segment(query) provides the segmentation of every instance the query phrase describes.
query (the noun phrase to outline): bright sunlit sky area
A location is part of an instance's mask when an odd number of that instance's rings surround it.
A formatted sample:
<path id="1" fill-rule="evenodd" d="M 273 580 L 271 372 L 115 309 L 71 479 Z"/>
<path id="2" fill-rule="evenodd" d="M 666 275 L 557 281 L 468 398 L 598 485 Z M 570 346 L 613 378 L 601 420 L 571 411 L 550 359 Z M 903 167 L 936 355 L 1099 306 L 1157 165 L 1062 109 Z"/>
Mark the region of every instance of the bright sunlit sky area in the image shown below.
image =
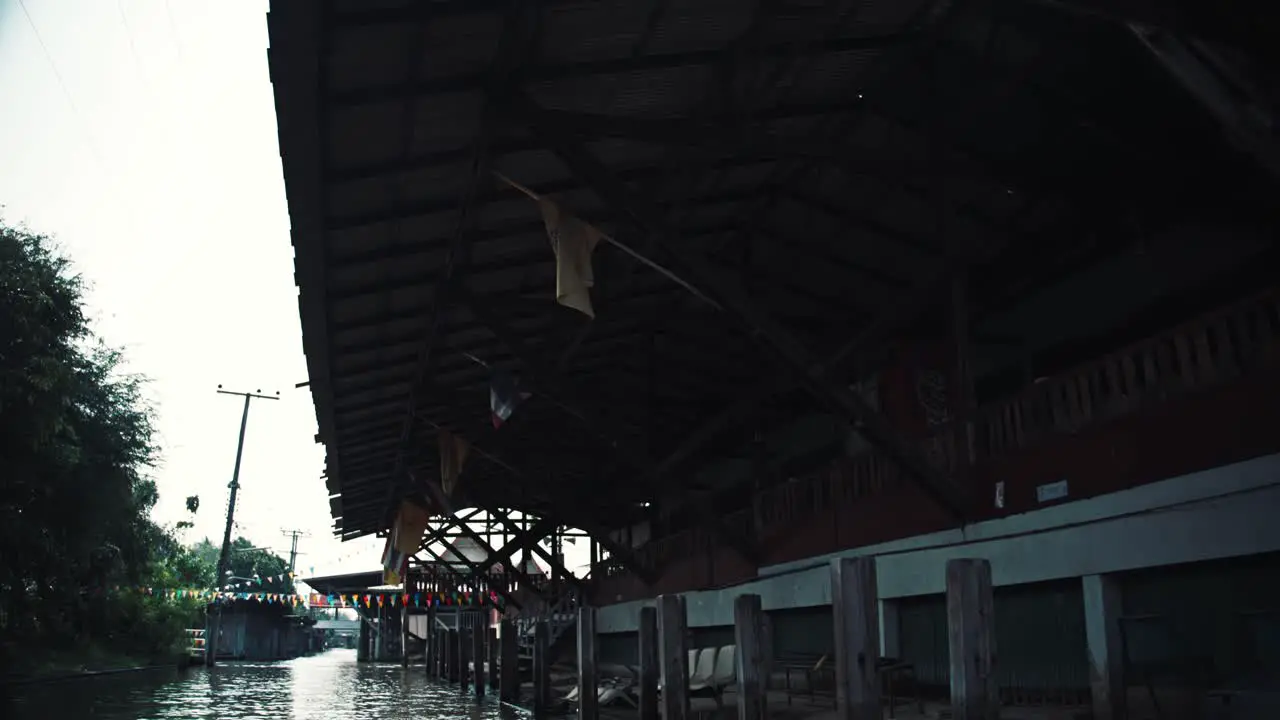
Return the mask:
<path id="1" fill-rule="evenodd" d="M 220 383 L 229 390 L 280 393 L 280 401 L 252 401 L 245 443 L 234 532 L 287 558 L 291 543 L 284 530 L 303 530 L 297 567 L 303 577 L 379 568 L 383 541 L 368 537 L 342 544 L 333 537 L 310 390 L 294 388 L 308 378 L 302 346 L 288 217 L 267 59 L 266 1 L 255 0 L 0 0 L 0 97 L 7 99 L 0 117 L 0 217 L 53 237 L 89 283 L 88 305 L 97 332 L 108 344 L 125 350 L 128 371 L 149 377 L 149 400 L 155 405 L 162 462 L 153 472 L 162 495 L 154 517 L 166 526 L 193 519 L 194 527 L 181 533 L 184 541 L 221 540 L 243 401 L 215 392 Z M 585 541 L 565 548 L 569 568 L 587 563 Z M 200 511 L 192 519 L 183 506 L 186 496 L 199 495 Z"/>
<path id="2" fill-rule="evenodd" d="M 0 157 L 0 216 L 55 238 L 90 284 L 89 309 L 99 335 L 128 354 L 128 370 L 149 377 L 164 462 L 154 471 L 161 495 L 155 518 L 168 526 L 187 518 L 183 498 L 198 494 L 202 505 L 184 539 L 220 542 L 242 406 L 239 399 L 214 393 L 220 383 L 231 389 L 280 393 L 281 401 L 254 401 L 249 416 L 237 513 L 237 533 L 288 558 L 289 540 L 281 530 L 304 529 L 298 564 L 300 574 L 369 570 L 379 566 L 382 542 L 371 537 L 342 544 L 333 537 L 322 473 L 323 449 L 312 440 L 317 428 L 309 391 L 294 386 L 306 379 L 286 204 L 267 61 L 266 2 L 249 0 L 0 0 Z"/>

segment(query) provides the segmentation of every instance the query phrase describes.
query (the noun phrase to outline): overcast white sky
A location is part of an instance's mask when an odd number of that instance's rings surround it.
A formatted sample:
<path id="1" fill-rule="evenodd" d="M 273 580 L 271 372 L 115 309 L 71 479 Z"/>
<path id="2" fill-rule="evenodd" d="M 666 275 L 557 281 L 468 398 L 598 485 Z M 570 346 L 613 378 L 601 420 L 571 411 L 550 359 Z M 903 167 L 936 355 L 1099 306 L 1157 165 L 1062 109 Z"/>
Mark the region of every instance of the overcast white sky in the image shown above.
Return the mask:
<path id="1" fill-rule="evenodd" d="M 281 401 L 254 401 L 249 417 L 237 511 L 238 533 L 287 557 L 289 542 L 282 529 L 306 530 L 297 567 L 305 575 L 378 568 L 383 542 L 368 538 L 341 544 L 333 537 L 322 473 L 323 449 L 312 441 L 317 428 L 309 391 L 293 387 L 308 378 L 302 349 L 288 217 L 267 66 L 266 0 L 0 0 L 0 178 L 0 216 L 56 238 L 91 284 L 89 306 L 100 336 L 126 351 L 130 370 L 150 377 L 164 459 L 156 474 L 161 496 L 156 519 L 171 525 L 186 517 L 184 497 L 199 494 L 202 506 L 186 538 L 220 541 L 242 405 L 238 399 L 215 393 L 216 387 L 281 394 Z M 565 549 L 570 568 L 587 562 L 585 542 Z"/>
<path id="2" fill-rule="evenodd" d="M 300 334 L 289 227 L 267 64 L 266 1 L 253 0 L 0 0 L 0 211 L 6 219 L 55 236 L 93 286 L 89 301 L 98 332 L 111 344 L 125 348 L 131 370 L 150 376 L 165 461 L 156 473 L 161 495 L 157 519 L 170 524 L 184 517 L 184 496 L 198 494 L 203 504 L 187 539 L 220 538 L 242 404 L 237 399 L 215 394 L 215 386 L 282 393 L 280 402 L 255 402 L 250 412 L 237 514 L 241 534 L 288 557 L 288 542 L 280 530 L 298 528 L 312 534 L 301 542 L 300 572 L 377 568 L 382 544 L 373 538 L 342 544 L 333 539 L 322 473 L 323 449 L 312 441 L 316 426 L 309 391 L 293 387 L 307 378 Z"/>

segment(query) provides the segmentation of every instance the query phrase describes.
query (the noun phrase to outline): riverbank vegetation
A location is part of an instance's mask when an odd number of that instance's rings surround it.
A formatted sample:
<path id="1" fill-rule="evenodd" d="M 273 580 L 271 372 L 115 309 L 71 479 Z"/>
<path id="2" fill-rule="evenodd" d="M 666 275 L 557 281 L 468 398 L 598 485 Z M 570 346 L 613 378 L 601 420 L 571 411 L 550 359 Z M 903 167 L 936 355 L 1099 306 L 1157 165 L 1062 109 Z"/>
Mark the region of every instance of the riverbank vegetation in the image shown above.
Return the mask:
<path id="1" fill-rule="evenodd" d="M 121 354 L 95 337 L 84 308 L 84 283 L 49 238 L 0 222 L 0 552 L 0 674 L 22 676 L 76 669 L 173 662 L 184 652 L 186 627 L 203 627 L 203 602 L 193 597 L 169 597 L 161 588 L 213 588 L 214 566 L 206 549 L 189 548 L 149 517 L 159 495 L 150 473 L 159 456 L 153 429 L 153 412 L 142 396 L 144 379 L 123 371 Z M 188 511 L 198 511 L 199 500 L 188 497 Z"/>

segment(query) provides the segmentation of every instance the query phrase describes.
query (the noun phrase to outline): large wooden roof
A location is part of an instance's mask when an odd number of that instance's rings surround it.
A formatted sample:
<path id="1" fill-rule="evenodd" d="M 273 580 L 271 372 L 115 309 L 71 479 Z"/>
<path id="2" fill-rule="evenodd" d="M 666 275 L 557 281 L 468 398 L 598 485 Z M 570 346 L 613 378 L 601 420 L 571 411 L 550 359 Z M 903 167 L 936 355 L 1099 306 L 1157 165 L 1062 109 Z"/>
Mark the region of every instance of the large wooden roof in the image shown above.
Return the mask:
<path id="1" fill-rule="evenodd" d="M 930 317 L 948 277 L 968 269 L 974 322 L 1011 316 L 1032 290 L 1133 245 L 1135 226 L 1230 216 L 1246 223 L 1268 188 L 1246 154 L 1229 149 L 1221 130 L 1122 24 L 1031 2 L 918 0 L 549 0 L 545 2 L 274 0 L 270 13 L 271 63 L 296 258 L 304 341 L 336 531 L 348 538 L 383 530 L 396 497 L 439 477 L 435 432 L 446 427 L 475 443 L 461 483 L 471 500 L 617 526 L 679 478 L 675 463 L 703 452 L 691 438 L 706 421 L 749 396 L 775 418 L 816 407 L 850 418 L 860 408 L 840 391 L 889 339 Z M 537 205 L 498 175 L 556 200 L 614 237 L 595 252 L 595 321 L 554 303 L 555 262 Z M 490 425 L 489 378 L 494 367 L 513 373 L 533 395 L 502 430 Z M 760 392 L 796 380 L 809 393 Z M 842 347 L 841 361 L 817 367 Z M 893 455 L 894 438 L 875 437 Z"/>

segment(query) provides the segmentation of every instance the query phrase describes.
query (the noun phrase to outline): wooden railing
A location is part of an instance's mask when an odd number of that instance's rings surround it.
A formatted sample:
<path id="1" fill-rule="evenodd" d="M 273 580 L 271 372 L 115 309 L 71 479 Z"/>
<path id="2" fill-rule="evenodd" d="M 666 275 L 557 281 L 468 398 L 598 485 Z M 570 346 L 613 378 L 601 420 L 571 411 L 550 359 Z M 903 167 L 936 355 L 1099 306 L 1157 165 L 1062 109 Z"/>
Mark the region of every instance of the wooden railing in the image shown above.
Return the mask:
<path id="1" fill-rule="evenodd" d="M 1041 438 L 1054 434 L 1075 432 L 1089 424 L 1162 402 L 1180 393 L 1205 389 L 1235 378 L 1273 351 L 1280 338 L 1280 292 L 1273 290 L 1200 317 L 1057 376 L 1040 380 L 1017 395 L 988 405 L 979 411 L 972 434 L 983 454 L 996 455 L 1029 446 Z"/>
<path id="2" fill-rule="evenodd" d="M 979 407 L 966 429 L 970 460 L 1016 452 L 1052 436 L 1077 432 L 1085 426 L 1160 403 L 1179 394 L 1207 389 L 1235 378 L 1280 348 L 1280 288 L 1272 290 L 1204 315 L 1058 375 L 1038 380 L 1017 394 Z M 842 457 L 814 473 L 762 491 L 753 498 L 752 507 L 727 516 L 722 521 L 747 537 L 765 537 L 823 509 L 852 504 L 902 483 L 902 471 L 895 462 L 873 450 L 851 457 Z M 710 549 L 714 538 L 707 529 L 699 527 L 653 539 L 637 552 L 652 567 L 661 567 L 671 559 L 699 554 Z M 954 427 L 945 423 L 919 444 L 923 454 L 942 471 L 949 472 L 956 464 Z"/>

